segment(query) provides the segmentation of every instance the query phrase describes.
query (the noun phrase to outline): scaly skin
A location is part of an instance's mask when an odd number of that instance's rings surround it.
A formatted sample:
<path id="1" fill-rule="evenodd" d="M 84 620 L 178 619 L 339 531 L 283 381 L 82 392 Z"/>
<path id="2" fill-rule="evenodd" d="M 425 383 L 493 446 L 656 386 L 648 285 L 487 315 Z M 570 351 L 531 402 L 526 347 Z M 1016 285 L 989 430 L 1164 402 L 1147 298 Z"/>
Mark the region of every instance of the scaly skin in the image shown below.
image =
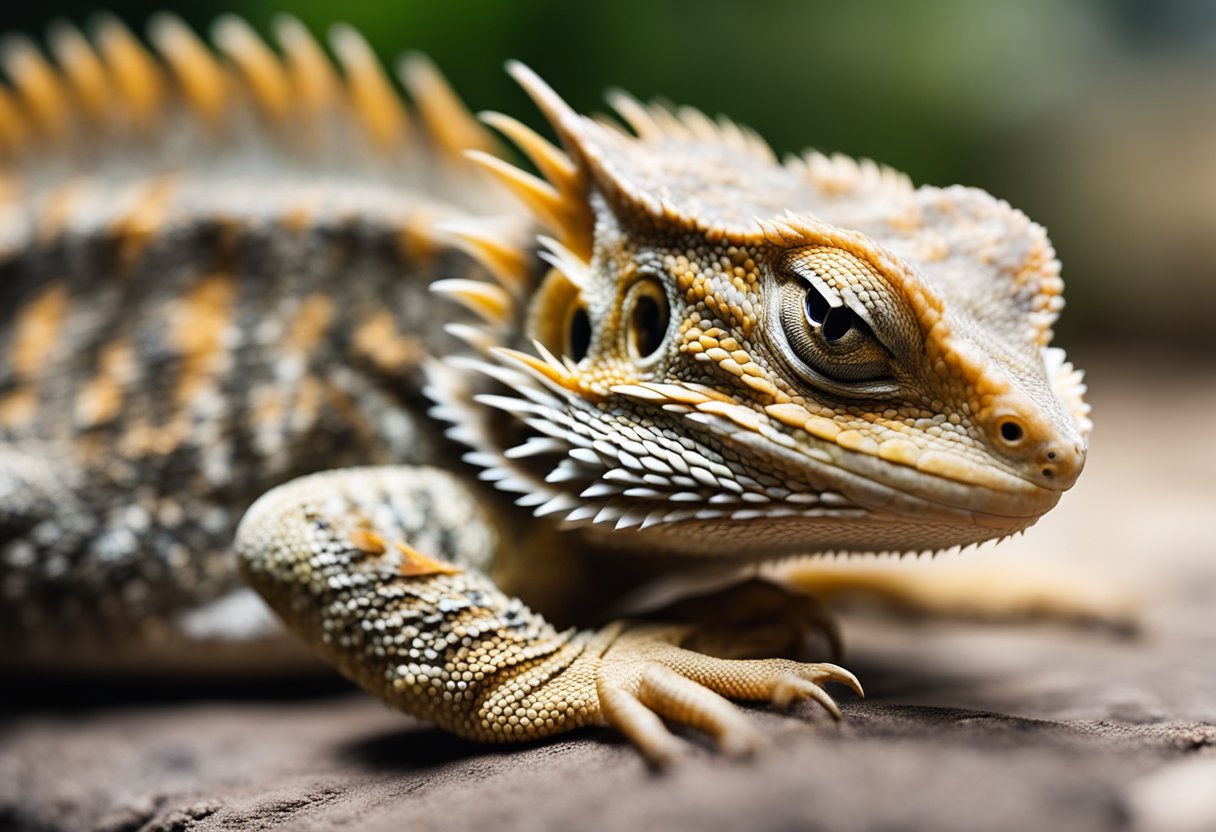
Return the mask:
<path id="1" fill-rule="evenodd" d="M 0 107 L 27 111 L 3 137 L 14 159 L 5 188 L 31 195 L 2 209 L 12 311 L 1 320 L 0 429 L 0 554 L 11 625 L 46 636 L 48 600 L 66 597 L 86 610 L 44 640 L 43 655 L 59 656 L 82 620 L 103 620 L 141 655 L 203 641 L 184 630 L 181 615 L 229 598 L 232 571 L 201 566 L 222 558 L 235 516 L 261 490 L 235 534 L 241 572 L 295 634 L 362 686 L 408 712 L 476 740 L 533 739 L 591 723 L 616 725 L 656 762 L 679 752 L 660 718 L 708 731 L 726 751 L 750 750 L 757 739 L 728 699 L 785 703 L 808 696 L 838 714 L 823 684 L 859 685 L 845 669 L 778 658 L 796 633 L 825 626 L 817 609 L 749 588 L 723 596 L 717 624 L 616 621 L 595 626 L 615 597 L 647 576 L 828 551 L 925 551 L 969 544 L 1023 530 L 1054 505 L 1082 470 L 1089 424 L 1079 375 L 1049 343 L 1063 285 L 1045 232 L 1009 206 L 975 189 L 919 187 L 886 168 L 813 154 L 779 163 L 760 139 L 735 125 L 616 97 L 612 103 L 633 132 L 575 114 L 527 68 L 510 67 L 559 135 L 562 150 L 506 115 L 484 117 L 531 158 L 544 181 L 507 163 L 424 62 L 404 72 L 427 129 L 416 132 L 359 40 L 342 30 L 333 42 L 346 76 L 340 80 L 297 24 L 281 25 L 282 62 L 237 20 L 222 21 L 215 37 L 235 67 L 219 66 L 179 23 L 161 18 L 151 31 L 176 81 L 114 28 L 97 38 L 111 66 L 139 66 L 111 91 L 87 70 L 88 42 L 59 33 L 60 74 L 21 44 L 4 52 L 17 95 L 0 98 Z M 108 155 L 68 187 L 53 160 L 30 166 L 27 128 L 61 138 L 90 117 L 143 137 L 153 151 L 142 166 Z M 114 611 L 116 591 L 164 600 Z M 129 187 L 129 202 L 95 201 L 100 187 Z M 211 511 L 212 525 L 191 538 L 177 527 Z M 383 466 L 291 478 L 356 461 Z M 424 289 L 465 308 L 439 314 Z M 520 199 L 526 214 L 503 206 L 500 185 Z M 463 467 L 445 441 L 467 445 Z"/>
<path id="2" fill-rule="evenodd" d="M 215 29 L 232 63 L 223 64 L 178 21 L 156 18 L 149 33 L 172 66 L 164 70 L 119 23 L 104 21 L 95 36 L 98 51 L 71 29 L 56 30 L 51 45 L 65 73 L 57 75 L 25 40 L 6 41 L 0 61 L 17 84 L 0 101 L 23 117 L 1 118 L 0 167 L 0 650 L 11 659 L 61 666 L 173 666 L 184 671 L 266 666 L 267 651 L 247 648 L 280 632 L 238 577 L 230 548 L 239 516 L 259 494 L 293 477 L 340 465 L 436 462 L 452 456 L 425 410 L 423 362 L 462 349 L 444 323 L 473 320 L 457 309 L 437 318 L 427 282 L 437 276 L 485 279 L 485 272 L 433 229 L 441 221 L 512 204 L 472 171 L 459 154 L 471 141 L 458 125 L 433 123 L 451 95 L 421 58 L 405 65 L 422 118 L 410 120 L 362 41 L 350 30 L 336 30 L 332 45 L 342 61 L 342 80 L 299 24 L 287 19 L 277 28 L 290 62 L 259 65 L 256 37 L 239 20 L 226 18 Z"/>

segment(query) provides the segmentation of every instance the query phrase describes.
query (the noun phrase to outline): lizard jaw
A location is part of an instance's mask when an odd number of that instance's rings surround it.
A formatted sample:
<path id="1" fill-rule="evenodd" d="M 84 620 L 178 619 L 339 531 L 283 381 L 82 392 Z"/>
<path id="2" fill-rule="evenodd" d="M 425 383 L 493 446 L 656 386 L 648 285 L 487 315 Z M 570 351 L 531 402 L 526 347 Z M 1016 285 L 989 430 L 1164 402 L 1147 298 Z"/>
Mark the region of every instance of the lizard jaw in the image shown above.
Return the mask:
<path id="1" fill-rule="evenodd" d="M 1025 530 L 1056 505 L 1068 485 L 1041 484 L 1019 476 L 954 460 L 951 467 L 935 474 L 895 464 L 865 453 L 848 451 L 828 442 L 815 449 L 779 447 L 762 435 L 738 429 L 737 425 L 721 425 L 717 433 L 744 454 L 753 445 L 807 481 L 831 483 L 831 489 L 820 496 L 839 511 L 812 511 L 783 514 L 782 510 L 733 512 L 729 518 L 695 518 L 658 527 L 665 537 L 698 540 L 702 552 L 707 533 L 720 541 L 720 551 L 734 549 L 744 555 L 759 541 L 758 549 L 765 557 L 815 552 L 936 551 L 1005 537 Z"/>
<path id="2" fill-rule="evenodd" d="M 433 413 L 452 422 L 451 437 L 473 448 L 465 459 L 483 469 L 481 476 L 538 517 L 603 536 L 607 545 L 666 551 L 712 552 L 725 557 L 771 557 L 829 551 L 928 551 L 975 543 L 1024 530 L 1056 504 L 1062 492 L 992 468 L 972 467 L 968 481 L 897 464 L 823 440 L 797 446 L 762 414 L 750 411 L 758 429 L 741 429 L 742 410 L 707 411 L 671 403 L 654 416 L 670 416 L 665 429 L 649 418 L 631 423 L 629 442 L 615 432 L 623 413 L 610 418 L 562 386 L 559 361 L 545 364 L 512 351 L 498 351 L 498 362 L 472 361 L 433 367 L 431 394 L 439 405 Z M 494 380 L 506 394 L 462 396 L 457 367 Z M 671 435 L 691 433 L 678 423 L 689 418 L 696 423 L 696 447 L 669 443 Z M 519 429 L 506 445 L 497 431 L 506 424 Z M 764 472 L 739 462 L 750 458 L 764 460 Z M 636 397 L 658 392 L 639 388 Z M 671 468 L 683 461 L 683 473 Z"/>

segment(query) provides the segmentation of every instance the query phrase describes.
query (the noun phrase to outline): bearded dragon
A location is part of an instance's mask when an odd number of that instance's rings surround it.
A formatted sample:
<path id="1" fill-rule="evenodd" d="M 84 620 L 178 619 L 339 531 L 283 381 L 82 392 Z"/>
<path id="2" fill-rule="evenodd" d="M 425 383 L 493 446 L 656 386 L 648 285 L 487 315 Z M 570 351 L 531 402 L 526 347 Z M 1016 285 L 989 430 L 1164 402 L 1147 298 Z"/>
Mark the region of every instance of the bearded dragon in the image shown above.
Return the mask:
<path id="1" fill-rule="evenodd" d="M 780 160 L 756 134 L 727 120 L 611 95 L 618 119 L 580 116 L 524 65 L 507 67 L 546 118 L 557 144 L 505 114 L 482 116 L 528 158 L 539 176 L 519 167 L 419 55 L 400 66 L 410 113 L 362 38 L 345 26 L 331 32 L 332 61 L 298 21 L 278 20 L 274 50 L 237 17 L 218 20 L 211 48 L 173 16 L 151 22 L 149 51 L 116 20 L 103 18 L 90 38 L 61 25 L 48 38 L 53 62 L 28 40 L 10 37 L 0 55 L 9 84 L 0 97 L 0 630 L 5 661 L 66 669 L 266 667 L 290 652 L 238 573 L 303 642 L 375 696 L 467 739 L 525 741 L 588 725 L 614 725 L 657 762 L 681 750 L 663 720 L 708 732 L 728 752 L 753 748 L 757 734 L 731 700 L 785 703 L 809 697 L 839 715 L 826 683 L 862 688 L 847 669 L 784 658 L 803 633 L 831 626 L 810 599 L 753 582 L 650 618 L 610 619 L 611 604 L 657 575 L 689 575 L 805 554 L 942 550 L 1021 532 L 1053 507 L 1081 472 L 1090 425 L 1081 376 L 1049 342 L 1062 301 L 1058 261 L 1042 227 L 980 189 L 914 187 L 906 176 L 871 162 L 813 152 Z"/>

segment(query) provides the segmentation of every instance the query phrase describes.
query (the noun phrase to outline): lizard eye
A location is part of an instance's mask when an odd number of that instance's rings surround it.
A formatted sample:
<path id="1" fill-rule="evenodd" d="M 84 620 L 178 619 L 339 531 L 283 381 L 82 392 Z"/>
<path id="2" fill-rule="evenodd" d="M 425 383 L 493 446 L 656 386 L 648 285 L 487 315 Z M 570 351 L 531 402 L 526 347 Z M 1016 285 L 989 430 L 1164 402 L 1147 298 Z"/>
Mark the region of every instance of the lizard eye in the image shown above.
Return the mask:
<path id="1" fill-rule="evenodd" d="M 566 353 L 573 361 L 578 362 L 585 358 L 589 350 L 592 335 L 590 319 L 586 307 L 579 302 L 571 306 L 566 324 Z"/>
<path id="2" fill-rule="evenodd" d="M 670 315 L 666 294 L 661 284 L 655 279 L 642 279 L 631 289 L 626 299 L 626 307 L 628 311 L 628 345 L 631 356 L 636 360 L 644 361 L 656 357 L 666 338 Z"/>
<path id="3" fill-rule="evenodd" d="M 795 279 L 783 280 L 779 290 L 777 310 L 788 356 L 796 369 L 812 384 L 824 380 L 846 383 L 865 382 L 888 377 L 890 368 L 887 353 L 864 320 L 833 294 L 824 282 L 805 275 L 794 275 Z"/>
<path id="4" fill-rule="evenodd" d="M 829 310 L 822 323 L 820 330 L 825 340 L 829 343 L 836 343 L 842 340 L 859 322 L 855 314 L 847 308 L 840 307 Z M 816 290 L 810 289 L 808 294 Z"/>
<path id="5" fill-rule="evenodd" d="M 585 359 L 591 350 L 595 329 L 590 309 L 578 288 L 558 269 L 551 269 L 536 291 L 529 308 L 527 325 L 531 334 L 549 350 L 567 356 L 576 363 Z"/>
<path id="6" fill-rule="evenodd" d="M 807 321 L 813 326 L 821 326 L 832 308 L 820 292 L 813 287 L 808 286 L 804 299 L 804 310 Z"/>

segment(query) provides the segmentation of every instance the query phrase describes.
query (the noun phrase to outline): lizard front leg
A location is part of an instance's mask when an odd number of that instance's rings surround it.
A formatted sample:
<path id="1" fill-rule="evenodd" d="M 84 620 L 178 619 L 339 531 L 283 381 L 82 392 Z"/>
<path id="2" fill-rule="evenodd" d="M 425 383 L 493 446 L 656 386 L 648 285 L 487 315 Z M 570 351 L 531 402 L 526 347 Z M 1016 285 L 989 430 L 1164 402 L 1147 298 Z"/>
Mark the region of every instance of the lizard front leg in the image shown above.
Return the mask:
<path id="1" fill-rule="evenodd" d="M 251 507 L 238 528 L 236 546 L 243 574 L 298 636 L 360 686 L 406 712 L 468 738 L 490 741 L 533 738 L 594 722 L 594 682 L 589 670 L 581 681 L 573 665 L 587 650 L 589 638 L 574 631 L 559 632 L 519 601 L 501 592 L 485 574 L 498 542 L 493 526 L 468 492 L 452 476 L 433 468 L 404 466 L 338 470 L 299 478 L 266 494 Z M 554 680 L 568 678 L 566 690 L 558 691 Z"/>
<path id="2" fill-rule="evenodd" d="M 756 734 L 727 698 L 785 703 L 808 696 L 839 713 L 821 686 L 831 680 L 858 687 L 852 675 L 832 665 L 802 664 L 787 660 L 733 660 L 707 656 L 681 646 L 696 630 L 687 626 L 616 622 L 596 631 L 557 630 L 518 600 L 500 591 L 485 574 L 499 541 L 490 522 L 461 484 L 445 472 L 423 467 L 387 467 L 335 471 L 305 477 L 270 491 L 252 506 L 238 529 L 237 548 L 243 573 L 291 628 L 345 675 L 394 706 L 467 738 L 485 741 L 529 740 L 588 725 L 613 725 L 626 733 L 652 761 L 667 761 L 680 747 L 660 718 L 707 731 L 728 752 L 753 748 Z"/>

